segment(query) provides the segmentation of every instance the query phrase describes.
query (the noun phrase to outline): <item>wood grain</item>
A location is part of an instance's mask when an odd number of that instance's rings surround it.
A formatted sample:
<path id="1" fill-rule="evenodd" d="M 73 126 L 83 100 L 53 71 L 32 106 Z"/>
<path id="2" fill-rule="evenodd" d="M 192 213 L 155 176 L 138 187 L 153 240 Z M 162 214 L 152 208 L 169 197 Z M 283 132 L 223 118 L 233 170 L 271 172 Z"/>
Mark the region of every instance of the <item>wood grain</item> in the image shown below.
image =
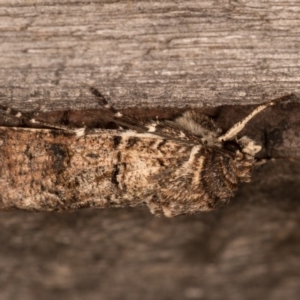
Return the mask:
<path id="1" fill-rule="evenodd" d="M 299 68 L 300 22 L 299 16 L 300 3 L 296 1 L 198 1 L 92 1 L 61 1 L 57 0 L 41 1 L 18 1 L 2 0 L 0 6 L 1 21 L 0 26 L 0 102 L 11 103 L 16 107 L 31 110 L 53 110 L 69 108 L 95 108 L 97 104 L 86 88 L 86 84 L 97 87 L 117 107 L 191 107 L 214 106 L 222 104 L 246 104 L 262 102 L 292 92 L 299 92 L 300 72 Z"/>

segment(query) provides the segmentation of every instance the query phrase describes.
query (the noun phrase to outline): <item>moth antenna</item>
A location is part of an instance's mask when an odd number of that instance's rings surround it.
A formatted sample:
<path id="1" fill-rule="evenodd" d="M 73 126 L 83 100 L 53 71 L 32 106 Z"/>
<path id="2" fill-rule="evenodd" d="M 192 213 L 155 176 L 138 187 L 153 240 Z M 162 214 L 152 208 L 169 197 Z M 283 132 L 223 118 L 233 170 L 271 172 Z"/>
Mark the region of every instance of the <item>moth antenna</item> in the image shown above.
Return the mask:
<path id="1" fill-rule="evenodd" d="M 18 111 L 14 109 L 12 109 L 3 105 L 0 105 L 0 114 L 14 117 L 14 118 L 21 119 L 26 122 L 32 124 L 34 124 L 40 126 L 47 127 L 53 129 L 58 129 L 66 131 L 70 131 L 72 129 L 71 128 L 65 125 L 59 124 L 55 124 L 43 121 L 37 120 L 34 118 L 31 117 L 33 116 L 29 113 L 26 113 Z"/>
<path id="2" fill-rule="evenodd" d="M 285 101 L 290 99 L 293 94 L 289 94 L 289 95 L 284 96 L 271 101 L 264 104 L 260 105 L 241 121 L 233 125 L 225 134 L 222 135 L 217 139 L 221 142 L 223 142 L 231 139 L 236 136 L 239 132 L 243 130 L 243 129 L 250 120 L 265 109 L 266 108 L 280 102 Z"/>
<path id="3" fill-rule="evenodd" d="M 89 88 L 92 94 L 97 98 L 99 102 L 102 106 L 110 111 L 115 114 L 119 113 L 118 112 L 113 106 L 111 106 L 103 95 L 104 94 L 101 94 L 99 90 L 91 86 L 89 86 Z"/>
<path id="4" fill-rule="evenodd" d="M 65 125 L 59 124 L 54 124 L 47 122 L 37 120 L 33 118 L 29 119 L 28 118 L 27 122 L 45 127 L 52 129 L 57 129 L 65 131 L 71 131 L 76 130 L 71 127 Z"/>

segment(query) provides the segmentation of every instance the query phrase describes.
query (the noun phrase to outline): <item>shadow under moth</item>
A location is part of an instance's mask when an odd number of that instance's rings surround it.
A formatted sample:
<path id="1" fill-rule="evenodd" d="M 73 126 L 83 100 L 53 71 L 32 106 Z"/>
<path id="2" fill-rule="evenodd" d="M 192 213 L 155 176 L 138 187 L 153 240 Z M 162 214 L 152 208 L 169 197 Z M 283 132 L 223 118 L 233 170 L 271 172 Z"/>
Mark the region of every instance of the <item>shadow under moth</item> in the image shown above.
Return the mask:
<path id="1" fill-rule="evenodd" d="M 200 211 L 212 210 L 227 203 L 236 193 L 239 183 L 250 181 L 255 161 L 255 155 L 262 148 L 246 136 L 237 136 L 251 119 L 266 108 L 288 98 L 287 96 L 260 105 L 241 121 L 235 124 L 226 132 L 222 132 L 209 117 L 191 110 L 185 112 L 174 120 L 154 121 L 148 123 L 138 122 L 121 114 L 111 107 L 97 90 L 91 89 L 101 102 L 108 112 L 103 117 L 116 124 L 116 129 L 75 128 L 38 121 L 26 114 L 1 106 L 1 114 L 24 120 L 36 127 L 0 127 L 0 210 L 15 208 L 36 211 L 49 211 L 72 210 L 83 208 L 99 208 L 147 205 L 153 214 L 171 217 L 183 214 L 193 214 Z"/>

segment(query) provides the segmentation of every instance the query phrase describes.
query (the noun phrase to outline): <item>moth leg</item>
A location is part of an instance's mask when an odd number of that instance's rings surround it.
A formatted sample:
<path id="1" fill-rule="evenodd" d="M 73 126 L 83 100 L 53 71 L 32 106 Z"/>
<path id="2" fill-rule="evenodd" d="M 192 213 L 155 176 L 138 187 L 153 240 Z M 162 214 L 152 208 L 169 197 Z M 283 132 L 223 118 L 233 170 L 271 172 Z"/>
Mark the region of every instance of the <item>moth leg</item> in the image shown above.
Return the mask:
<path id="1" fill-rule="evenodd" d="M 254 165 L 255 167 L 259 167 L 265 164 L 270 162 L 277 163 L 283 160 L 283 159 L 286 160 L 287 158 L 288 157 L 269 157 L 267 158 L 257 158 Z M 293 162 L 297 163 L 299 162 L 297 158 L 289 157 L 288 158 L 288 160 Z"/>
<path id="2" fill-rule="evenodd" d="M 145 204 L 146 203 L 151 213 L 157 216 L 163 216 L 164 214 L 164 213 L 161 206 L 160 201 L 157 195 L 150 195 L 152 196 L 148 196 L 145 200 Z"/>
<path id="3" fill-rule="evenodd" d="M 260 158 L 262 159 L 256 159 L 255 163 L 254 164 L 255 167 L 258 167 L 265 164 L 272 159 Z"/>

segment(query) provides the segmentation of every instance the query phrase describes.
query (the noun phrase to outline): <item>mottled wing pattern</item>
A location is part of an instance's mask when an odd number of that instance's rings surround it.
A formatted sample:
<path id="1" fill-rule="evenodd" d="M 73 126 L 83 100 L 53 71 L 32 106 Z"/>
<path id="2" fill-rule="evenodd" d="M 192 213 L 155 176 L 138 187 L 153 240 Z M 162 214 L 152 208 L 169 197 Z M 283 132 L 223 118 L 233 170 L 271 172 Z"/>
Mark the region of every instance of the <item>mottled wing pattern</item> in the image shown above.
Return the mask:
<path id="1" fill-rule="evenodd" d="M 14 128 L 0 127 L 0 134 L 1 139 L 0 156 L 2 166 L 0 173 L 0 181 L 1 201 L 8 207 L 9 205 L 32 210 L 56 210 L 75 209 L 83 207 L 134 206 L 139 205 L 145 200 L 144 196 L 147 190 L 152 190 L 149 178 L 168 168 L 174 168 L 178 161 L 178 154 L 187 157 L 190 147 L 162 139 L 162 138 L 149 134 L 141 135 L 130 131 L 99 130 L 79 137 L 73 132 L 66 132 L 58 130 Z"/>
<path id="2" fill-rule="evenodd" d="M 189 142 L 192 146 L 188 155 L 181 160 L 178 159 L 176 167 L 167 168 L 154 176 L 150 179 L 156 182 L 154 190 L 149 193 L 148 204 L 152 212 L 156 214 L 163 214 L 170 217 L 182 214 L 189 214 L 214 209 L 227 203 L 236 192 L 239 183 L 243 181 L 249 181 L 251 176 L 253 166 L 255 161 L 253 156 L 237 151 L 235 147 L 229 152 L 218 139 L 221 134 L 221 130 L 217 128 L 213 121 L 207 117 L 192 111 L 188 111 L 172 122 L 168 121 L 157 126 L 159 134 L 167 135 L 172 139 L 180 137 L 183 142 Z M 233 143 L 239 147 L 234 141 Z"/>
<path id="3" fill-rule="evenodd" d="M 133 206 L 147 204 L 152 213 L 159 215 L 163 214 L 170 217 L 182 214 L 190 214 L 215 208 L 226 203 L 235 193 L 240 182 L 249 181 L 255 160 L 253 155 L 261 149 L 253 141 L 246 137 L 239 139 L 236 136 L 252 117 L 273 103 L 260 106 L 243 120 L 235 125 L 226 133 L 222 133 L 211 119 L 193 111 L 188 111 L 174 120 L 154 121 L 149 123 L 137 122 L 131 118 L 122 118 L 122 114 L 107 106 L 108 114 L 102 117 L 117 124 L 117 130 L 73 129 L 63 125 L 53 125 L 30 119 L 31 123 L 48 127 L 53 129 L 36 129 L 0 127 L 0 159 L 2 166 L 0 173 L 0 205 L 7 207 L 15 207 L 32 210 L 62 210 L 89 207 Z M 15 118 L 29 117 L 17 112 L 6 109 L 6 113 L 12 113 Z"/>

